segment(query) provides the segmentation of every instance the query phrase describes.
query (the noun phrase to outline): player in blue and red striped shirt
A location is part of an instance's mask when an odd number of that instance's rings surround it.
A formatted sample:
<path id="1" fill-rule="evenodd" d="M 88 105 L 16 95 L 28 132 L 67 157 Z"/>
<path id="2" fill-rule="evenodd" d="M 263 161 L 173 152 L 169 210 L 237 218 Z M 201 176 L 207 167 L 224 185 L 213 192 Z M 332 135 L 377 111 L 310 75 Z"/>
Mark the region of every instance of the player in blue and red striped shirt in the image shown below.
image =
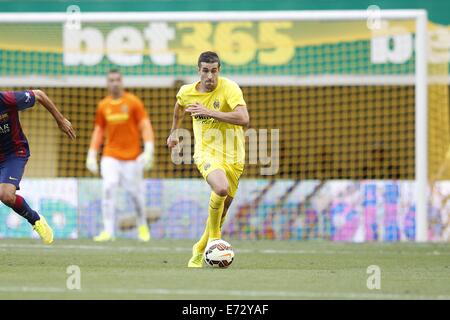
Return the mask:
<path id="1" fill-rule="evenodd" d="M 12 91 L 0 92 L 0 200 L 6 205 L 23 217 L 30 223 L 46 244 L 53 243 L 53 232 L 43 216 L 34 211 L 20 195 L 16 195 L 21 180 L 24 172 L 24 169 L 30 155 L 28 142 L 22 130 L 19 120 L 18 112 L 34 106 L 36 101 L 42 105 L 52 114 L 61 130 L 72 139 L 75 139 L 76 135 L 71 123 L 64 117 L 44 92 L 40 90 L 30 90 L 26 91 Z"/>

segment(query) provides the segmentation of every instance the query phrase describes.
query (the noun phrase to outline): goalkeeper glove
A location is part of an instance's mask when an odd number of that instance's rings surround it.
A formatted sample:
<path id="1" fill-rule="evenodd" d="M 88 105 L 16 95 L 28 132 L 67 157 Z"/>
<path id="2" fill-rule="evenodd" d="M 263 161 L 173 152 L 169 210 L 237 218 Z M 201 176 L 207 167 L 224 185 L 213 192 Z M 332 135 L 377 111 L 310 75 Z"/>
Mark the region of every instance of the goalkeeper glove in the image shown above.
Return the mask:
<path id="1" fill-rule="evenodd" d="M 138 161 L 143 164 L 144 170 L 150 170 L 153 166 L 154 142 L 145 142 L 144 145 L 144 152 L 138 157 Z"/>
<path id="2" fill-rule="evenodd" d="M 86 166 L 89 171 L 94 174 L 97 174 L 98 172 L 97 155 L 97 151 L 93 149 L 89 149 L 86 162 Z"/>

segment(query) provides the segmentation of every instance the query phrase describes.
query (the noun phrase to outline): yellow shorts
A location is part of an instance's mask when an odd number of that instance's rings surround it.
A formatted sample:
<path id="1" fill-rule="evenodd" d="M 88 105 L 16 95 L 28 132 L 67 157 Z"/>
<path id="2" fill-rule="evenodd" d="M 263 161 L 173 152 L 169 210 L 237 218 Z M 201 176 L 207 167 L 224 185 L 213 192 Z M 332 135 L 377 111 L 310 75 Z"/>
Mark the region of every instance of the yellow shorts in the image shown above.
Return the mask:
<path id="1" fill-rule="evenodd" d="M 235 194 L 236 194 L 239 182 L 239 179 L 243 172 L 244 166 L 243 164 L 233 164 L 223 163 L 211 160 L 201 159 L 197 159 L 195 162 L 199 171 L 206 181 L 208 174 L 215 170 L 219 169 L 225 172 L 227 179 L 229 184 L 228 195 L 234 198 Z"/>

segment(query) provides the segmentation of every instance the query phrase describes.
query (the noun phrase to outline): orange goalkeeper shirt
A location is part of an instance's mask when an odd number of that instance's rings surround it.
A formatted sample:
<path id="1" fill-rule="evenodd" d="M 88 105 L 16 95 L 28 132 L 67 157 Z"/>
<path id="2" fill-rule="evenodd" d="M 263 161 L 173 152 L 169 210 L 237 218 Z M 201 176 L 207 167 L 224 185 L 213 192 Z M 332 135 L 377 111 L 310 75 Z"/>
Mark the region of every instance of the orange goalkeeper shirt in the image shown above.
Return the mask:
<path id="1" fill-rule="evenodd" d="M 103 156 L 109 156 L 121 160 L 135 160 L 141 152 L 141 139 L 139 127 L 139 123 L 148 116 L 144 108 L 143 102 L 137 97 L 131 93 L 125 92 L 120 99 L 114 99 L 109 95 L 99 102 L 96 114 L 95 124 L 101 127 L 104 131 L 106 139 L 103 151 Z"/>

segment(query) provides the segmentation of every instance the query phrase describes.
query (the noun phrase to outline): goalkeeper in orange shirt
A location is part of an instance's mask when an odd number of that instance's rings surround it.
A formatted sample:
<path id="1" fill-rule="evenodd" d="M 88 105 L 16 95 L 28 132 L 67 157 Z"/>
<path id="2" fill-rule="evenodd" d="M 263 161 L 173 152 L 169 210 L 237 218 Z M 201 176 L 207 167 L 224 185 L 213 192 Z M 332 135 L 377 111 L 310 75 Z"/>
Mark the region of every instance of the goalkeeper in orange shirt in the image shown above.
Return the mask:
<path id="1" fill-rule="evenodd" d="M 109 241 L 115 238 L 115 202 L 117 189 L 121 185 L 134 202 L 138 217 L 138 236 L 141 241 L 150 241 L 150 233 L 145 216 L 145 188 L 143 178 L 143 170 L 149 170 L 153 167 L 154 144 L 154 134 L 150 120 L 145 110 L 143 102 L 136 96 L 124 90 L 122 75 L 118 70 L 110 70 L 107 76 L 107 84 L 109 95 L 99 102 L 95 119 L 95 125 L 86 162 L 87 169 L 94 174 L 98 174 L 97 154 L 104 141 L 104 145 L 100 168 L 102 179 L 102 213 L 104 229 L 98 236 L 94 237 L 94 241 Z M 141 146 L 141 137 L 144 144 L 143 153 Z"/>
<path id="2" fill-rule="evenodd" d="M 239 179 L 244 169 L 245 149 L 245 139 L 243 127 L 249 124 L 249 116 L 244 98 L 241 90 L 235 82 L 223 77 L 219 77 L 220 69 L 220 60 L 216 53 L 208 51 L 200 55 L 198 61 L 198 73 L 200 77 L 199 81 L 181 87 L 176 97 L 172 128 L 166 144 L 173 149 L 179 142 L 175 130 L 179 128 L 185 113 L 188 112 L 192 116 L 195 141 L 194 160 L 198 169 L 211 188 L 208 217 L 204 233 L 201 238 L 193 247 L 192 256 L 188 263 L 188 268 L 202 268 L 202 255 L 208 242 L 217 239 L 221 239 L 221 229 L 228 209 L 237 191 Z"/>

